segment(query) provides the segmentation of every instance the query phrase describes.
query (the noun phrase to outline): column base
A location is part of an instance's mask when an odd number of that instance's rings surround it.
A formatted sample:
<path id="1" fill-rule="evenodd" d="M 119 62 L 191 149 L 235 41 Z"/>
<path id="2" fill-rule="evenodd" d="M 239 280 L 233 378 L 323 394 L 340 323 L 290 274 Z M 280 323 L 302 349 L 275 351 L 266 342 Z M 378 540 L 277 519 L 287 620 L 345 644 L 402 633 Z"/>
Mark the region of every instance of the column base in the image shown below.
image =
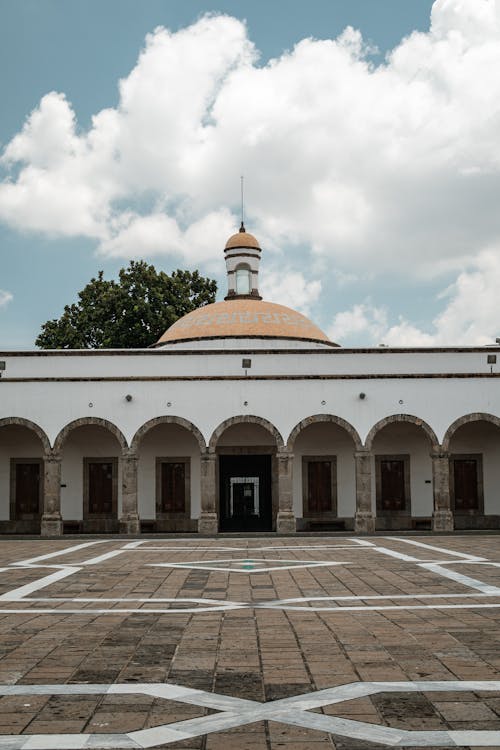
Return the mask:
<path id="1" fill-rule="evenodd" d="M 276 528 L 277 534 L 285 535 L 296 534 L 296 519 L 292 511 L 279 511 L 277 515 L 277 521 Z"/>
<path id="2" fill-rule="evenodd" d="M 119 533 L 126 535 L 137 535 L 141 533 L 140 522 L 140 518 L 136 515 L 132 515 L 128 516 L 121 516 L 119 523 Z"/>
<path id="3" fill-rule="evenodd" d="M 355 533 L 362 534 L 374 534 L 375 530 L 375 518 L 371 512 L 356 512 L 354 520 L 354 529 Z"/>
<path id="4" fill-rule="evenodd" d="M 54 515 L 48 516 L 43 515 L 41 519 L 41 528 L 40 530 L 41 536 L 61 536 L 63 533 L 63 524 L 61 515 L 53 516 Z"/>
<path id="5" fill-rule="evenodd" d="M 454 531 L 454 520 L 453 513 L 449 510 L 438 510 L 433 513 L 432 522 L 432 530 L 435 532 L 447 532 Z"/>
<path id="6" fill-rule="evenodd" d="M 198 533 L 204 535 L 209 536 L 213 536 L 217 535 L 218 531 L 218 517 L 216 513 L 202 512 L 198 520 Z"/>

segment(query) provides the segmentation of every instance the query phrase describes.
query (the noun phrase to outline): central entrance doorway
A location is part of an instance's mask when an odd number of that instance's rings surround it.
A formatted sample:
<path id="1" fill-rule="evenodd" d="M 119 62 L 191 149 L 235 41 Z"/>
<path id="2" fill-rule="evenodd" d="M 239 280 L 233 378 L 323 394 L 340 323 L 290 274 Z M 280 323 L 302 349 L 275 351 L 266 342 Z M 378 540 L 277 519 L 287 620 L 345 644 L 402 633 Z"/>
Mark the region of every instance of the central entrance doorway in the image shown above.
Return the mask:
<path id="1" fill-rule="evenodd" d="M 219 455 L 220 506 L 220 523 L 221 531 L 231 532 L 262 531 L 272 531 L 272 495 L 271 472 L 271 455 Z"/>

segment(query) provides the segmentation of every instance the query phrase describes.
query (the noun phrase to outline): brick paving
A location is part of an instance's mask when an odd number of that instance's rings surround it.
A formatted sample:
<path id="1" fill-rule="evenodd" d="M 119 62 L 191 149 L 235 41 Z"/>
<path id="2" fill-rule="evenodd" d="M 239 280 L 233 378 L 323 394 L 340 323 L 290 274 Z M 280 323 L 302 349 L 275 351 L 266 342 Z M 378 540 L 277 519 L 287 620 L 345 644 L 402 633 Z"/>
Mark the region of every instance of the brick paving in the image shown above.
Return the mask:
<path id="1" fill-rule="evenodd" d="M 223 708 L 199 703 L 138 692 L 106 693 L 107 685 L 175 685 L 263 705 L 353 683 L 450 682 L 451 690 L 433 688 L 409 692 L 405 686 L 354 698 L 287 712 L 298 723 L 337 717 L 352 722 L 342 734 L 272 719 L 259 719 L 251 704 L 236 703 L 227 712 L 251 711 L 243 723 L 177 740 L 158 736 L 156 747 L 174 750 L 317 750 L 361 750 L 385 746 L 378 739 L 377 728 L 435 733 L 480 731 L 486 746 L 500 747 L 500 537 L 465 535 L 461 536 L 352 539 L 341 537 L 175 539 L 169 538 L 90 540 L 2 540 L 0 544 L 0 683 L 4 686 L 38 686 L 42 693 L 0 696 L 0 747 L 19 748 L 12 736 L 47 735 L 47 747 L 74 747 L 52 735 L 109 735 L 109 747 L 121 747 L 118 736 L 167 725 L 193 727 L 204 716 L 211 728 Z M 351 736 L 358 723 L 373 725 L 373 740 Z M 102 694 L 76 694 L 76 686 L 104 686 Z M 496 689 L 457 684 L 499 681 Z M 47 686 L 67 685 L 66 692 L 54 695 Z M 443 747 L 427 739 L 423 747 Z M 455 743 L 446 746 L 482 747 Z"/>

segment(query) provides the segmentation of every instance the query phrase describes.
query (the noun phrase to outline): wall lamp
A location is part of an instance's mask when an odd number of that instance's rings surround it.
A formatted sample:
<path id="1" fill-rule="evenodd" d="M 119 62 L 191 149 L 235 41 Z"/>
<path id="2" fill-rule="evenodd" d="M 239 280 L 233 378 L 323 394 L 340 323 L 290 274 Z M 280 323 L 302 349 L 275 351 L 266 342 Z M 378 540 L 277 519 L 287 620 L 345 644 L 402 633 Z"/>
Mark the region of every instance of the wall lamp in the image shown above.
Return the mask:
<path id="1" fill-rule="evenodd" d="M 133 397 L 132 396 L 131 394 L 127 394 L 125 397 L 125 399 L 127 402 L 131 402 Z"/>
<path id="2" fill-rule="evenodd" d="M 366 398 L 366 394 L 364 392 L 360 392 L 362 393 L 359 393 L 359 399 L 364 400 Z"/>

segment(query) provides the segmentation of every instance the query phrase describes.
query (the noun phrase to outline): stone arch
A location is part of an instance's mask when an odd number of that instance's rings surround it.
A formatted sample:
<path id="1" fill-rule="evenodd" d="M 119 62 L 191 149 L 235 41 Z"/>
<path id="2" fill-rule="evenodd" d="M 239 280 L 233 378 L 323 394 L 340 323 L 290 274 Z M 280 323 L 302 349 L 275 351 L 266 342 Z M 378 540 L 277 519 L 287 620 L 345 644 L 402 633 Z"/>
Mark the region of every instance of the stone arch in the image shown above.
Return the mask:
<path id="1" fill-rule="evenodd" d="M 470 413 L 455 420 L 448 428 L 443 439 L 442 445 L 443 451 L 448 451 L 450 446 L 451 439 L 457 430 L 463 425 L 479 421 L 486 421 L 500 428 L 500 418 L 488 413 Z"/>
<path id="2" fill-rule="evenodd" d="M 264 428 L 271 433 L 275 440 L 278 450 L 284 446 L 284 441 L 282 435 L 274 425 L 264 418 L 253 415 L 239 415 L 227 419 L 217 426 L 210 439 L 208 446 L 211 451 L 215 450 L 218 440 L 226 429 L 237 424 L 246 423 L 257 424 Z"/>
<path id="3" fill-rule="evenodd" d="M 372 427 L 367 436 L 365 442 L 365 450 L 371 450 L 372 448 L 373 440 L 381 429 L 392 423 L 405 422 L 410 423 L 422 428 L 428 437 L 431 443 L 432 449 L 436 449 L 439 444 L 436 434 L 429 424 L 422 419 L 413 415 L 407 414 L 394 414 L 380 420 Z"/>
<path id="4" fill-rule="evenodd" d="M 51 451 L 50 442 L 44 430 L 35 423 L 30 420 L 18 417 L 0 418 L 0 427 L 13 425 L 26 427 L 34 432 L 38 436 L 42 443 L 44 452 L 47 456 Z"/>
<path id="5" fill-rule="evenodd" d="M 59 454 L 69 433 L 75 429 L 82 426 L 98 426 L 103 427 L 113 434 L 119 442 L 123 454 L 128 451 L 128 445 L 126 439 L 120 429 L 113 423 L 103 418 L 91 417 L 84 417 L 72 421 L 63 427 L 57 436 L 54 442 L 54 452 Z"/>
<path id="6" fill-rule="evenodd" d="M 184 428 L 194 436 L 198 443 L 201 453 L 206 452 L 206 444 L 202 434 L 198 428 L 191 422 L 181 417 L 169 415 L 164 415 L 152 419 L 142 425 L 138 429 L 134 435 L 130 445 L 130 450 L 133 454 L 137 453 L 140 442 L 145 435 L 153 428 L 162 424 L 174 424 Z"/>
<path id="7" fill-rule="evenodd" d="M 356 429 L 348 422 L 342 418 L 331 414 L 317 414 L 304 419 L 295 426 L 290 433 L 286 447 L 292 453 L 295 441 L 302 430 L 311 425 L 325 422 L 334 424 L 342 428 L 350 435 L 354 442 L 356 450 L 362 450 L 362 442 Z"/>

